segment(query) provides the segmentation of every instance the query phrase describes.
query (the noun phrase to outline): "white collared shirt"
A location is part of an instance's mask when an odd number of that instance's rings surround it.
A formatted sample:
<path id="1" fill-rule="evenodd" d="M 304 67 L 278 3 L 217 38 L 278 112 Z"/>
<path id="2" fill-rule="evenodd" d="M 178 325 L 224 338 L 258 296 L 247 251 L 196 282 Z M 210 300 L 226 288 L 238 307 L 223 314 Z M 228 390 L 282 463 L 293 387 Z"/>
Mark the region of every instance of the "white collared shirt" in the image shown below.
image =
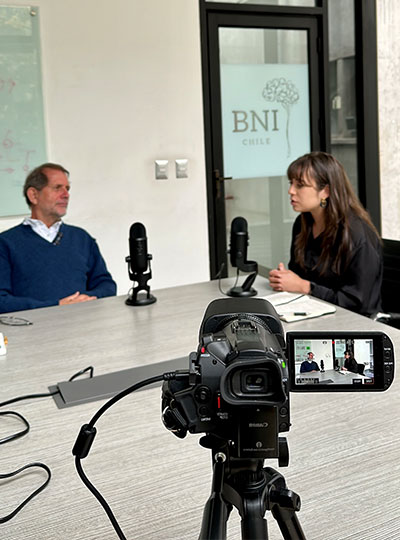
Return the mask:
<path id="1" fill-rule="evenodd" d="M 59 231 L 62 221 L 60 220 L 56 222 L 48 228 L 41 220 L 30 218 L 25 218 L 22 225 L 27 225 L 31 226 L 32 230 L 44 239 L 51 243 L 56 237 Z"/>

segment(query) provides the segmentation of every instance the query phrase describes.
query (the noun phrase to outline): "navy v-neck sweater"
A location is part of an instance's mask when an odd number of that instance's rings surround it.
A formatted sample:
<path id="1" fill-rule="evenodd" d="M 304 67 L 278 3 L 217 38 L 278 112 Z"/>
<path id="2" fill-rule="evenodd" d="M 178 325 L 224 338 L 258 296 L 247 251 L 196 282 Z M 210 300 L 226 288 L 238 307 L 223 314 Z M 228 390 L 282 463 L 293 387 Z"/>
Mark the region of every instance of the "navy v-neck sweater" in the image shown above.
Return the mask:
<path id="1" fill-rule="evenodd" d="M 52 244 L 34 232 L 30 226 L 21 224 L 0 234 L 0 313 L 57 305 L 59 300 L 78 291 L 82 294 L 100 297 L 116 295 L 116 285 L 107 269 L 96 242 L 84 229 L 62 223 L 55 241 Z"/>

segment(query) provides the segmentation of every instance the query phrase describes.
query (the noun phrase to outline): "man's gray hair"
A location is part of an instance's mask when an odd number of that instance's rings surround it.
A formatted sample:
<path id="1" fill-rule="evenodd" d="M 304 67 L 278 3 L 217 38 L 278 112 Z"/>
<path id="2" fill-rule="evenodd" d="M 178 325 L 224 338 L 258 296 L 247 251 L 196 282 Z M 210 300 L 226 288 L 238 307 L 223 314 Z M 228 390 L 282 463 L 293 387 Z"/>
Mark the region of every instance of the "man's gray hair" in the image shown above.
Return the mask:
<path id="1" fill-rule="evenodd" d="M 58 170 L 64 173 L 69 177 L 69 172 L 62 166 L 58 164 L 52 163 L 46 163 L 37 167 L 30 172 L 25 181 L 23 189 L 23 193 L 27 203 L 29 207 L 31 207 L 31 203 L 27 195 L 27 192 L 30 187 L 33 187 L 39 191 L 48 184 L 48 179 L 44 170 L 49 169 Z"/>

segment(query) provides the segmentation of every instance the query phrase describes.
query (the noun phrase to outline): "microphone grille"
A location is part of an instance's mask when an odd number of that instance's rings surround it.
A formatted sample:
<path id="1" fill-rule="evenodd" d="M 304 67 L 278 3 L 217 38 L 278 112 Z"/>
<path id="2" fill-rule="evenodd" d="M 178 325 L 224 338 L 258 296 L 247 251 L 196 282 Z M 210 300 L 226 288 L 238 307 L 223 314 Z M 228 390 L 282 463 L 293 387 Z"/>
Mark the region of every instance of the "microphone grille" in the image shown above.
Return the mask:
<path id="1" fill-rule="evenodd" d="M 245 218 L 241 217 L 237 217 L 233 219 L 231 226 L 231 232 L 234 233 L 243 232 L 247 232 L 247 221 Z"/>
<path id="2" fill-rule="evenodd" d="M 146 236 L 146 230 L 143 224 L 139 222 L 135 222 L 130 228 L 130 237 L 135 238 L 145 238 Z"/>

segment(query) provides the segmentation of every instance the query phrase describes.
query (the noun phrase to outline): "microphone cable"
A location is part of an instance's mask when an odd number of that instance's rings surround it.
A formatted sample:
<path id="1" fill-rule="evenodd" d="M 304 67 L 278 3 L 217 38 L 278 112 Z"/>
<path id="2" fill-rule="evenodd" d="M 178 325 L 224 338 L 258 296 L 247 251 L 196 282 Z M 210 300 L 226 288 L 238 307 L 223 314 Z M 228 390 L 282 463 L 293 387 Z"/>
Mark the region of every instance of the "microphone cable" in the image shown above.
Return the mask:
<path id="1" fill-rule="evenodd" d="M 98 419 L 113 405 L 128 395 L 141 388 L 156 382 L 166 381 L 183 377 L 185 378 L 189 375 L 189 371 L 177 371 L 173 372 L 169 372 L 140 381 L 129 387 L 113 397 L 108 401 L 99 409 L 88 423 L 82 426 L 71 453 L 75 456 L 75 464 L 77 472 L 82 481 L 96 498 L 103 508 L 120 540 L 127 540 L 123 532 L 108 503 L 101 494 L 91 482 L 85 473 L 82 467 L 81 460 L 88 455 L 97 432 L 95 425 Z"/>
<path id="2" fill-rule="evenodd" d="M 218 278 L 218 286 L 220 291 L 223 295 L 228 296 L 227 292 L 223 291 L 221 284 L 221 276 L 223 271 L 225 267 L 225 262 L 222 262 L 219 270 L 217 274 L 216 273 L 216 278 Z M 236 275 L 236 279 L 234 284 L 233 287 L 236 287 L 238 282 L 239 276 L 239 270 L 237 267 Z"/>
<path id="3" fill-rule="evenodd" d="M 0 480 L 12 478 L 18 475 L 27 469 L 38 468 L 45 470 L 47 474 L 47 479 L 27 497 L 11 512 L 4 516 L 0 516 L 0 524 L 5 523 L 17 515 L 23 508 L 29 502 L 42 491 L 46 488 L 50 481 L 51 477 L 51 470 L 46 464 L 39 462 L 33 462 L 25 465 L 14 471 L 6 473 L 0 473 Z M 12 416 L 20 420 L 25 427 L 21 430 L 6 436 L 0 439 L 0 445 L 7 443 L 22 437 L 30 431 L 30 425 L 26 418 L 20 413 L 13 411 L 0 411 L 0 417 L 5 417 Z M 52 392 L 32 394 L 24 395 L 1 402 L 0 407 L 1 407 L 24 400 L 37 398 L 54 396 L 61 392 L 57 390 Z M 90 366 L 74 374 L 68 381 L 72 381 L 84 373 L 89 372 L 91 377 L 93 377 L 94 368 Z"/>
<path id="4" fill-rule="evenodd" d="M 0 402 L 0 407 L 2 407 L 10 404 L 29 399 L 33 399 L 45 397 L 50 397 L 61 393 L 59 390 L 54 390 L 56 391 L 46 393 L 42 393 L 23 395 L 18 397 L 12 398 L 3 402 Z M 87 372 L 89 372 L 89 378 L 93 378 L 94 370 L 93 366 L 89 366 L 76 373 L 70 377 L 69 382 L 71 382 L 78 377 Z M 1 439 L 0 442 L 1 445 Z"/>

